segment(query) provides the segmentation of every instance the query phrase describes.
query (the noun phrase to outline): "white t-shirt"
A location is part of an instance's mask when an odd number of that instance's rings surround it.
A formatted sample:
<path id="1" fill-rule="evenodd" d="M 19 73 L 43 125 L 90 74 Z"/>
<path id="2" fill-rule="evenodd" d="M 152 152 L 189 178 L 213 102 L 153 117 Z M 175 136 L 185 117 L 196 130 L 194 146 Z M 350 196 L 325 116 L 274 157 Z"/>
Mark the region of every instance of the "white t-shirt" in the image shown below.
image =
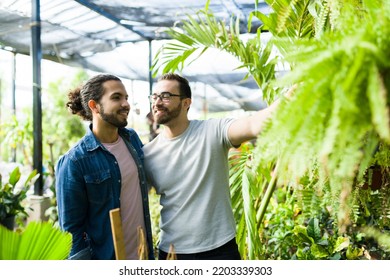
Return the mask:
<path id="1" fill-rule="evenodd" d="M 138 246 L 139 244 L 137 228 L 140 226 L 146 234 L 142 201 L 142 196 L 139 181 L 138 170 L 134 160 L 131 155 L 125 143 L 120 136 L 117 141 L 113 143 L 102 143 L 115 157 L 119 166 L 121 175 L 120 211 L 122 223 L 122 227 L 126 252 L 126 259 L 130 259 L 135 260 L 139 259 L 138 254 Z"/>
<path id="2" fill-rule="evenodd" d="M 232 121 L 231 119 L 212 119 L 207 121 L 192 120 L 184 133 L 172 139 L 165 138 L 163 132 L 152 141 L 144 146 L 145 166 L 148 179 L 152 185 L 161 196 L 160 203 L 162 205 L 160 227 L 161 231 L 159 248 L 168 253 L 170 244 L 174 246 L 175 252 L 181 254 L 204 252 L 219 247 L 235 237 L 235 222 L 232 211 L 229 184 L 228 152 L 232 146 L 227 135 L 228 128 Z"/>

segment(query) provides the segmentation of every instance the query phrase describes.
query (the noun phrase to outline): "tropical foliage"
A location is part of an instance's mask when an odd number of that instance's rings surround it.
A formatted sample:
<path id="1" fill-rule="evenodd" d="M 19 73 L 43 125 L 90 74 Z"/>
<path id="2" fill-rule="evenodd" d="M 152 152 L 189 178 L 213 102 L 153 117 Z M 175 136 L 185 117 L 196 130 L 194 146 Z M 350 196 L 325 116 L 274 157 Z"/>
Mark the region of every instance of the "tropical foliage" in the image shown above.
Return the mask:
<path id="1" fill-rule="evenodd" d="M 30 222 L 23 232 L 9 230 L 2 226 L 0 226 L 0 260 L 63 260 L 67 258 L 71 249 L 72 237 L 70 233 L 62 232 L 59 228 L 53 227 L 51 223 L 45 222 Z"/>
<path id="2" fill-rule="evenodd" d="M 45 188 L 44 192 L 51 195 L 51 206 L 46 213 L 50 220 L 54 222 L 58 219 L 56 205 L 55 182 L 54 165 L 59 156 L 67 151 L 85 132 L 85 127 L 81 120 L 77 116 L 73 116 L 66 110 L 66 99 L 64 95 L 69 89 L 79 85 L 82 81 L 87 79 L 87 73 L 81 69 L 72 80 L 60 79 L 49 84 L 48 88 L 44 88 L 43 93 L 43 106 L 45 107 L 42 118 L 43 142 L 43 173 L 39 175 L 43 177 Z M 18 116 L 11 114 L 1 123 L 0 130 L 0 135 L 2 139 L 0 161 L 13 161 L 22 165 L 27 168 L 32 168 L 33 132 L 32 127 L 32 118 L 31 109 L 27 109 L 20 112 Z M 25 196 L 27 194 L 21 193 Z"/>
<path id="3" fill-rule="evenodd" d="M 277 0 L 267 2 L 273 11 L 268 16 L 255 11 L 249 16 L 258 18 L 264 23 L 251 40 L 244 42 L 238 34 L 238 19 L 231 20 L 229 24 L 217 20 L 206 4 L 195 19 L 189 16 L 188 20 L 167 31 L 177 42 L 164 45 L 155 58 L 154 70 L 164 72 L 181 70 L 191 59 L 195 59 L 209 48 L 213 47 L 230 53 L 239 59 L 262 90 L 265 99 L 271 102 L 286 88 L 296 85 L 295 95 L 287 102 L 282 100 L 278 112 L 268 124 L 254 146 L 250 143 L 231 153 L 231 189 L 233 206 L 238 226 L 237 231 L 240 250 L 244 258 L 257 259 L 336 259 L 389 258 L 388 248 L 383 240 L 388 240 L 388 234 L 383 233 L 390 223 L 390 177 L 390 116 L 389 112 L 390 96 L 390 57 L 390 4 L 383 0 L 369 1 Z M 371 168 L 376 166 L 382 171 L 381 186 L 374 190 L 371 186 Z M 275 64 L 281 61 L 288 63 L 292 71 L 282 78 L 276 79 Z M 260 43 L 261 35 L 264 30 L 271 32 L 274 38 L 265 46 Z M 280 57 L 270 57 L 272 47 L 281 53 Z"/>
<path id="4" fill-rule="evenodd" d="M 279 162 L 279 179 L 283 182 L 300 179 L 308 172 L 316 172 L 320 185 L 329 180 L 332 195 L 340 198 L 340 207 L 336 209 L 340 225 L 348 223 L 349 209 L 345 208 L 347 200 L 351 198 L 353 184 L 361 182 L 368 167 L 372 164 L 373 156 L 381 142 L 385 145 L 390 143 L 389 85 L 384 84 L 389 81 L 390 28 L 389 5 L 382 1 L 366 1 L 360 5 L 352 1 L 343 1 L 343 5 L 339 8 L 340 12 L 331 31 L 325 31 L 317 38 L 310 40 L 298 40 L 289 38 L 289 43 L 284 37 L 274 41 L 283 48 L 285 57 L 295 68 L 279 82 L 285 85 L 299 84 L 295 96 L 287 106 L 282 107 L 264 135 L 259 140 L 256 153 L 258 162 L 264 161 Z"/>
<path id="5" fill-rule="evenodd" d="M 19 214 L 26 216 L 28 215 L 26 211 L 24 201 L 27 195 L 29 188 L 37 177 L 38 176 L 36 170 L 32 171 L 29 175 L 25 182 L 20 186 L 16 186 L 20 180 L 21 176 L 20 168 L 16 167 L 9 175 L 8 181 L 3 184 L 2 180 L 2 176 L 0 173 L 0 222 L 6 218 L 10 217 L 14 217 Z"/>
<path id="6" fill-rule="evenodd" d="M 252 76 L 258 85 L 263 91 L 268 100 L 273 100 L 275 93 L 275 89 L 269 86 L 267 82 L 275 76 L 275 69 L 276 59 L 271 58 L 272 46 L 270 43 L 264 47 L 261 42 L 261 30 L 259 29 L 256 35 L 244 42 L 240 35 L 240 26 L 239 18 L 232 17 L 228 26 L 222 21 L 217 20 L 212 11 L 208 10 L 208 5 L 209 1 L 207 1 L 205 9 L 198 11 L 196 19 L 188 14 L 188 21 L 184 21 L 181 28 L 171 28 L 165 31 L 176 41 L 165 44 L 157 53 L 152 68 L 155 76 L 159 71 L 164 72 L 182 70 L 185 66 L 190 64 L 210 48 L 215 48 L 229 53 L 237 58 L 242 64 L 239 68 L 245 68 L 249 71 L 247 77 Z"/>

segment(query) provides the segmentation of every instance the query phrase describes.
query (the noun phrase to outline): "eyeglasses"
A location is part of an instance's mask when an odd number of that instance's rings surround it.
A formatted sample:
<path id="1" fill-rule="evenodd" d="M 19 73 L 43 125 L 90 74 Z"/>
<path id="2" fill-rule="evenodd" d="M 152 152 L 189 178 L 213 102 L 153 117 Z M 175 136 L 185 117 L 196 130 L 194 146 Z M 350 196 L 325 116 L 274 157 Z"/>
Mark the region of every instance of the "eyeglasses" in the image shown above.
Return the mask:
<path id="1" fill-rule="evenodd" d="M 159 99 L 163 102 L 169 102 L 171 98 L 171 97 L 175 96 L 176 97 L 180 97 L 183 95 L 179 95 L 173 94 L 169 92 L 162 92 L 161 94 L 157 95 L 158 94 L 153 94 L 148 96 L 150 104 L 151 103 L 153 103 L 157 101 L 157 99 Z"/>

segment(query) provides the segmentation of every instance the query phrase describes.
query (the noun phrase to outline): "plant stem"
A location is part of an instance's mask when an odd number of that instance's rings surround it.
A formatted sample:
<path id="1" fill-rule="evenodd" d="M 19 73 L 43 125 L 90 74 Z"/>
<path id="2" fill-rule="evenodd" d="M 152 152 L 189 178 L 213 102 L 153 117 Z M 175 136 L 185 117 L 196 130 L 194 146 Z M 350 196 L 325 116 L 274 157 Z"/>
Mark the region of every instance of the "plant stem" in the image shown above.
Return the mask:
<path id="1" fill-rule="evenodd" d="M 263 219 L 268 205 L 276 186 L 276 179 L 278 171 L 278 167 L 279 165 L 280 164 L 276 163 L 271 179 L 269 183 L 265 194 L 264 197 L 261 202 L 259 209 L 256 216 L 257 222 L 259 225 L 263 223 L 262 222 Z"/>

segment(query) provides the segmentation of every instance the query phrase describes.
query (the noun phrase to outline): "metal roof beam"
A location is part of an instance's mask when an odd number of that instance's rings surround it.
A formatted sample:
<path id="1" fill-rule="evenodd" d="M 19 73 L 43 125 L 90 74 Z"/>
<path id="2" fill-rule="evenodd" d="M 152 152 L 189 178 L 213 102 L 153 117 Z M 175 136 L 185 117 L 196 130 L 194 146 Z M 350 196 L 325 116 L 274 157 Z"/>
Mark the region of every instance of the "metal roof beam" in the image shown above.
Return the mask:
<path id="1" fill-rule="evenodd" d="M 141 32 L 134 30 L 132 26 L 130 25 L 125 24 L 121 23 L 121 19 L 120 19 L 109 13 L 108 13 L 103 9 L 99 6 L 94 4 L 87 0 L 74 0 L 77 2 L 82 5 L 99 14 L 113 21 L 117 24 L 137 34 L 143 38 L 149 41 L 154 39 L 146 36 Z"/>

